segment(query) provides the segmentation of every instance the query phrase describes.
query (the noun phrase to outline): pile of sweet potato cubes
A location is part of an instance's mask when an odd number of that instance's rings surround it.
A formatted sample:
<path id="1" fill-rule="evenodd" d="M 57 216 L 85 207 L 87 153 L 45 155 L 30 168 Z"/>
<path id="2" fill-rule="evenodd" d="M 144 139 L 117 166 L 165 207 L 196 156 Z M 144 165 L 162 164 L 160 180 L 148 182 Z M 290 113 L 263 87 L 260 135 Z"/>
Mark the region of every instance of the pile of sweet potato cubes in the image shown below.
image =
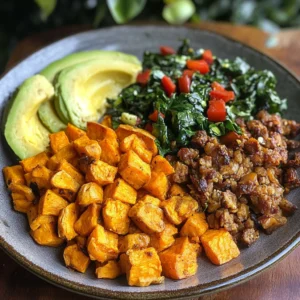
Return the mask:
<path id="1" fill-rule="evenodd" d="M 10 190 L 15 210 L 27 214 L 30 227 L 30 233 L 34 240 L 40 245 L 57 247 L 67 241 L 64 251 L 64 259 L 66 266 L 84 274 L 91 261 L 96 261 L 96 277 L 114 279 L 122 274 L 126 274 L 129 286 L 146 286 L 163 282 L 165 276 L 172 279 L 181 279 L 196 274 L 198 266 L 197 257 L 201 254 L 202 245 L 208 258 L 215 264 L 222 264 L 238 256 L 239 250 L 229 233 L 225 229 L 209 230 L 205 215 L 200 209 L 197 202 L 177 184 L 172 184 L 170 179 L 175 170 L 166 159 L 158 155 L 154 137 L 146 131 L 126 125 L 120 125 L 116 131 L 110 128 L 107 119 L 105 125 L 97 123 L 88 123 L 86 132 L 69 124 L 65 131 L 50 134 L 50 149 L 35 156 L 22 160 L 19 165 L 3 168 L 7 186 Z"/>

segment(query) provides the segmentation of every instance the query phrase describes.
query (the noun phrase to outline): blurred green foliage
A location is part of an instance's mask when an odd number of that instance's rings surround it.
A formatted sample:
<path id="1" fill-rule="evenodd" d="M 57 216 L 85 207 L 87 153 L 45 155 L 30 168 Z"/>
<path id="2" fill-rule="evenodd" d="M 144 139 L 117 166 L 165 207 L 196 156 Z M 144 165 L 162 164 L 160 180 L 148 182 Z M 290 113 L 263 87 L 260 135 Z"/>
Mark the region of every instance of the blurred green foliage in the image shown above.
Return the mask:
<path id="1" fill-rule="evenodd" d="M 239 24 L 249 24 L 257 26 L 267 31 L 273 32 L 283 27 L 300 26 L 300 0 L 186 0 L 6 0 L 2 0 L 0 4 L 1 23 L 0 28 L 0 70 L 4 66 L 10 51 L 20 39 L 37 32 L 65 25 L 82 24 L 92 24 L 96 27 L 100 27 L 126 23 L 133 19 L 150 21 L 157 20 L 164 20 L 171 24 L 182 24 L 188 21 L 199 22 L 206 20 L 228 21 Z"/>

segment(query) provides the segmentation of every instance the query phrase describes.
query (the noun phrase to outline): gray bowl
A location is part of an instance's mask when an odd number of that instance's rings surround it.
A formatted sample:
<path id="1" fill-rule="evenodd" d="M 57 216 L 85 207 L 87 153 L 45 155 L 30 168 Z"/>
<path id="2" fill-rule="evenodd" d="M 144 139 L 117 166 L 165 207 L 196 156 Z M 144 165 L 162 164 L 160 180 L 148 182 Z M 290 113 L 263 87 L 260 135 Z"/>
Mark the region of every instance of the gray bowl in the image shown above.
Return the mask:
<path id="1" fill-rule="evenodd" d="M 38 246 L 30 237 L 26 217 L 12 209 L 11 201 L 3 180 L 1 180 L 0 193 L 1 204 L 0 215 L 0 246 L 21 265 L 42 278 L 54 284 L 72 291 L 89 296 L 110 299 L 178 299 L 196 296 L 226 288 L 244 281 L 266 269 L 292 251 L 300 242 L 300 210 L 288 219 L 288 224 L 269 236 L 262 235 L 258 242 L 248 249 L 242 249 L 240 257 L 222 266 L 215 266 L 202 256 L 199 260 L 199 268 L 196 275 L 185 280 L 175 281 L 166 279 L 164 284 L 143 288 L 127 286 L 125 278 L 113 280 L 104 280 L 96 279 L 91 268 L 86 274 L 80 274 L 69 270 L 64 266 L 61 248 L 56 249 Z M 160 45 L 167 45 L 177 47 L 182 39 L 189 38 L 194 48 L 207 48 L 212 50 L 214 54 L 223 58 L 234 58 L 238 56 L 245 58 L 249 63 L 258 69 L 268 69 L 275 73 L 278 80 L 278 91 L 280 96 L 288 99 L 289 108 L 286 117 L 300 121 L 300 84 L 296 77 L 275 61 L 264 55 L 250 48 L 239 43 L 209 32 L 181 27 L 145 26 L 121 26 L 78 34 L 59 41 L 37 52 L 19 64 L 4 76 L 0 82 L 0 102 L 2 114 L 10 96 L 21 83 L 27 78 L 38 72 L 50 63 L 73 52 L 96 49 L 116 50 L 134 54 L 141 58 L 145 50 L 151 50 L 156 51 Z M 3 136 L 1 136 L 0 147 L 0 168 L 17 163 L 7 145 Z M 295 204 L 300 204 L 299 200 L 300 190 L 293 190 L 287 198 Z"/>

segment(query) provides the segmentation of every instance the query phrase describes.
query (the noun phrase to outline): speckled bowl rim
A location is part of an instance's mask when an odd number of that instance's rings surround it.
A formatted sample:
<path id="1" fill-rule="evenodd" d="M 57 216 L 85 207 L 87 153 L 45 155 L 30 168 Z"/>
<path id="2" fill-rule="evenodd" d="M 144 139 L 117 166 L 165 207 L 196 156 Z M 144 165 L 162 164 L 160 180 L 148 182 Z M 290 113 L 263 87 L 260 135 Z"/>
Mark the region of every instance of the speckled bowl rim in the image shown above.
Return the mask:
<path id="1" fill-rule="evenodd" d="M 115 291 L 99 288 L 94 288 L 86 285 L 82 285 L 53 274 L 45 270 L 39 266 L 31 263 L 26 257 L 20 254 L 0 236 L 0 247 L 19 264 L 37 276 L 54 285 L 76 293 L 91 297 L 103 299 L 184 299 L 194 297 L 198 297 L 207 294 L 223 290 L 244 282 L 266 270 L 284 258 L 300 244 L 300 229 L 295 236 L 294 236 L 279 249 L 262 261 L 251 267 L 223 279 L 213 281 L 209 283 L 196 285 L 197 286 L 171 291 L 159 291 L 143 293 L 135 292 L 113 292 Z M 203 31 L 207 32 L 211 35 L 228 41 L 241 47 L 244 47 L 251 51 L 264 57 L 272 63 L 275 64 L 286 72 L 300 85 L 300 81 L 294 73 L 289 70 L 282 64 L 278 62 L 269 56 L 247 45 L 209 30 L 198 29 L 192 26 L 185 26 L 188 30 L 195 31 Z M 68 39 L 94 32 L 100 32 L 121 27 L 130 30 L 131 27 L 135 27 L 135 25 L 128 25 L 126 26 L 114 26 L 101 29 L 87 31 L 66 37 L 43 48 L 30 55 L 27 59 L 48 48 L 60 43 L 66 43 Z M 159 28 L 163 30 L 173 26 L 151 25 L 140 25 L 137 27 L 152 28 Z M 9 72 L 5 73 L 1 79 L 5 77 L 16 69 L 21 62 L 18 62 Z"/>

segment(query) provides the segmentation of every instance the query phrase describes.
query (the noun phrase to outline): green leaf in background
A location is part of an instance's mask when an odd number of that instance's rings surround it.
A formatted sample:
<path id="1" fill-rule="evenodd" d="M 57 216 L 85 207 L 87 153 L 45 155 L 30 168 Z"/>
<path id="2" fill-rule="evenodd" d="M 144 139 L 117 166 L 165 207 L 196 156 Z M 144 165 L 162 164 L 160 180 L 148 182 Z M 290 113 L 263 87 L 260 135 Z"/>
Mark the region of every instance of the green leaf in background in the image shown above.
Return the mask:
<path id="1" fill-rule="evenodd" d="M 57 0 L 35 0 L 35 3 L 40 7 L 41 11 L 41 17 L 45 22 L 47 19 L 51 14 L 54 10 L 55 9 Z"/>
<path id="2" fill-rule="evenodd" d="M 123 23 L 127 22 L 137 16 L 143 9 L 146 3 L 146 0 L 107 0 L 107 4 L 112 15 L 114 20 L 119 24 L 123 24 Z"/>
<path id="3" fill-rule="evenodd" d="M 96 27 L 98 26 L 105 16 L 107 9 L 104 1 L 98 1 L 98 3 L 96 9 L 95 15 L 93 23 L 93 26 Z"/>
<path id="4" fill-rule="evenodd" d="M 171 1 L 168 1 L 169 5 L 168 3 L 163 9 L 162 15 L 163 17 L 168 23 L 173 24 L 182 24 L 184 23 L 194 15 L 196 9 L 194 4 L 193 1 L 189 0 L 175 0 Z"/>

